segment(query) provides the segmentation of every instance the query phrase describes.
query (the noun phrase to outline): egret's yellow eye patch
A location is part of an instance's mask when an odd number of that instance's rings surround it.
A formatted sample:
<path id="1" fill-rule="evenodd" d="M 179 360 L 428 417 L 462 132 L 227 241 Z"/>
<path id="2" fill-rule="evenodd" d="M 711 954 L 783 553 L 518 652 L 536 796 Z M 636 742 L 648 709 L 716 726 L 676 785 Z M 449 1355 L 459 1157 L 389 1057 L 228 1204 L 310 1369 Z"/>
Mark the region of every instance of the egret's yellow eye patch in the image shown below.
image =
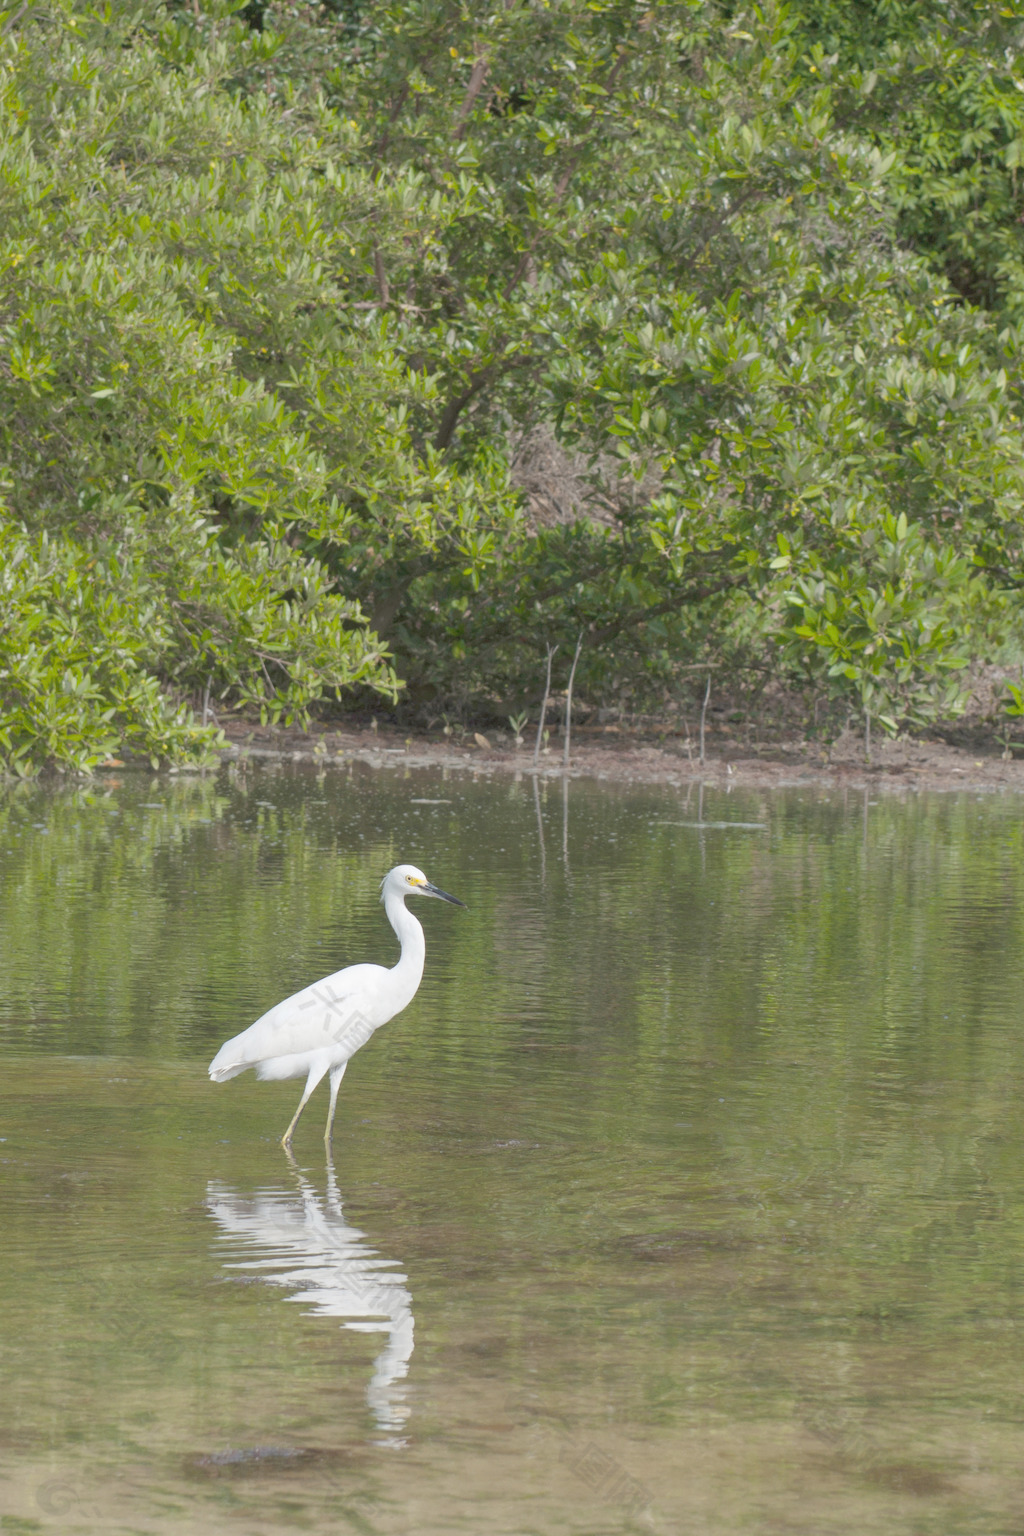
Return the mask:
<path id="1" fill-rule="evenodd" d="M 407 882 L 412 885 L 417 886 L 423 886 L 426 882 L 415 877 L 411 876 L 407 876 Z"/>

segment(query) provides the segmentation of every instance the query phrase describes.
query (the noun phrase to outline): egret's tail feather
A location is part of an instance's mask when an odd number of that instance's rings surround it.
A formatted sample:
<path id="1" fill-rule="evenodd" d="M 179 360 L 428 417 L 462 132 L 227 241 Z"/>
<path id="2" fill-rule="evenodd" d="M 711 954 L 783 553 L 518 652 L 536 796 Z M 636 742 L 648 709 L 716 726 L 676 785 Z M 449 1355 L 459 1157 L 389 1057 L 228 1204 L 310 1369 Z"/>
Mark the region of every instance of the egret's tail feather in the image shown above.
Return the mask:
<path id="1" fill-rule="evenodd" d="M 208 1068 L 210 1078 L 216 1082 L 226 1082 L 248 1069 L 254 1064 L 250 1062 L 238 1062 L 218 1065 L 216 1061 Z"/>

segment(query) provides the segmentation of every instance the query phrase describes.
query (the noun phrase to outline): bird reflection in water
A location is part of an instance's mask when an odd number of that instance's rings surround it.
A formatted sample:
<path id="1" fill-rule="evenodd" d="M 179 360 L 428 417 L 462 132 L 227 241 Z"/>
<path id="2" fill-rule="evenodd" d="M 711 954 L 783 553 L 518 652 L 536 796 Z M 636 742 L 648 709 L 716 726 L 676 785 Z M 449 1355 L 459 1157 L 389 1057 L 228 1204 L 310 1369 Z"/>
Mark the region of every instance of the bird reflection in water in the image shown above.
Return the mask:
<path id="1" fill-rule="evenodd" d="M 414 1322 L 406 1275 L 395 1272 L 395 1261 L 382 1258 L 365 1240 L 365 1234 L 346 1222 L 333 1164 L 328 1162 L 325 1200 L 292 1161 L 299 1194 L 271 1189 L 244 1196 L 211 1181 L 207 1194 L 207 1207 L 221 1230 L 220 1235 L 240 1252 L 256 1250 L 258 1256 L 233 1259 L 225 1267 L 258 1272 L 264 1280 L 295 1292 L 287 1299 L 307 1305 L 311 1316 L 323 1315 L 343 1319 L 342 1327 L 360 1332 L 386 1332 L 387 1344 L 376 1360 L 366 1396 L 379 1430 L 389 1438 L 385 1442 L 399 1447 L 409 1414 L 404 1383 L 414 1345 Z"/>

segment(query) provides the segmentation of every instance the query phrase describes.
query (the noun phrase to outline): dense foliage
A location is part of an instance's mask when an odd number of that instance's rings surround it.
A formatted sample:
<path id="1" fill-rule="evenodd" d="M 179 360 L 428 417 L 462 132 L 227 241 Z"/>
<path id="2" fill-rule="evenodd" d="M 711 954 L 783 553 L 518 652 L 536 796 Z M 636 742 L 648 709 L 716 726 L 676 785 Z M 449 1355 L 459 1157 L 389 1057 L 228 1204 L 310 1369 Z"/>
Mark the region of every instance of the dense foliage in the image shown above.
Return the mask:
<path id="1" fill-rule="evenodd" d="M 0 536 L 5 544 L 0 639 L 0 754 L 25 769 L 46 760 L 85 768 L 121 748 L 160 758 L 202 755 L 217 738 L 194 712 L 203 700 L 289 718 L 366 692 L 431 708 L 515 709 L 536 699 L 545 645 L 583 643 L 580 679 L 597 702 L 667 701 L 707 664 L 796 684 L 893 725 L 955 711 L 963 660 L 1016 647 L 1024 490 L 1016 321 L 1024 303 L 1024 257 L 1015 183 L 1024 142 L 1024 30 L 1014 10 L 916 0 L 791 6 L 550 0 L 498 8 L 424 0 L 297 10 L 261 6 L 86 12 L 49 0 L 0 19 Z M 590 474 L 582 505 L 540 520 L 513 483 L 512 461 L 531 430 L 558 440 Z"/>

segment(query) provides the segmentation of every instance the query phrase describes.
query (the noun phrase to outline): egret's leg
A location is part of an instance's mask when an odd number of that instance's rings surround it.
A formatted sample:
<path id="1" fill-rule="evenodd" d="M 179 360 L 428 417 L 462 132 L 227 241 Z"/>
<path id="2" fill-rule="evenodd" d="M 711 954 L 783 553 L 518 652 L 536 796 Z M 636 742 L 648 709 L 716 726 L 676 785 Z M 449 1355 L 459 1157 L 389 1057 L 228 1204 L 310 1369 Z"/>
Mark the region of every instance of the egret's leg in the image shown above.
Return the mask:
<path id="1" fill-rule="evenodd" d="M 324 1138 L 328 1148 L 332 1145 L 333 1137 L 333 1129 L 338 1091 L 347 1066 L 347 1062 L 330 1069 L 330 1103 L 327 1124 Z"/>
<path id="2" fill-rule="evenodd" d="M 310 1070 L 303 1093 L 296 1111 L 282 1139 L 281 1144 L 286 1150 L 290 1150 L 293 1133 L 297 1125 L 302 1112 L 312 1093 L 324 1075 L 326 1068 L 314 1066 Z"/>

